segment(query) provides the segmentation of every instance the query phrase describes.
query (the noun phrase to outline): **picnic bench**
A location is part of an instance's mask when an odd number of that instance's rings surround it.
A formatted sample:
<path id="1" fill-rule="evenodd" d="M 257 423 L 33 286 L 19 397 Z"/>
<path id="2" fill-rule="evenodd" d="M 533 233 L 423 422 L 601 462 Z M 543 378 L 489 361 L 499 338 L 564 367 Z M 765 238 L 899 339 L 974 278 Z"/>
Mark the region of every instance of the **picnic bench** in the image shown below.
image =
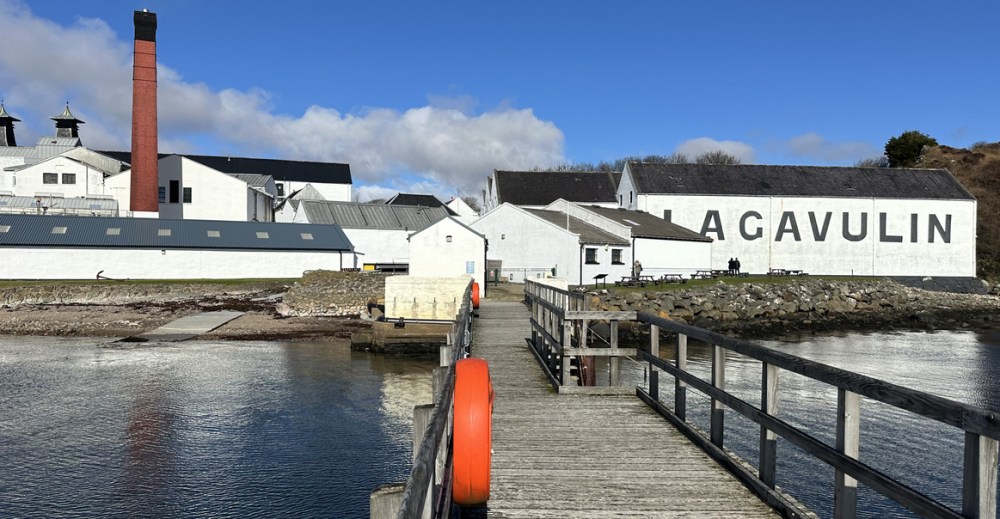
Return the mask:
<path id="1" fill-rule="evenodd" d="M 619 281 L 615 281 L 615 285 L 618 286 L 632 287 L 637 286 L 644 287 L 648 284 L 653 283 L 657 283 L 657 280 L 651 275 L 641 275 L 637 276 L 622 276 Z"/>
<path id="2" fill-rule="evenodd" d="M 767 276 L 805 276 L 809 274 L 799 269 L 793 269 L 771 268 L 768 272 Z"/>
<path id="3" fill-rule="evenodd" d="M 691 274 L 691 279 L 708 279 L 713 277 L 713 271 L 708 269 L 704 270 L 698 270 L 693 274 Z"/>
<path id="4" fill-rule="evenodd" d="M 688 281 L 680 274 L 663 274 L 658 281 L 660 283 L 685 283 Z"/>

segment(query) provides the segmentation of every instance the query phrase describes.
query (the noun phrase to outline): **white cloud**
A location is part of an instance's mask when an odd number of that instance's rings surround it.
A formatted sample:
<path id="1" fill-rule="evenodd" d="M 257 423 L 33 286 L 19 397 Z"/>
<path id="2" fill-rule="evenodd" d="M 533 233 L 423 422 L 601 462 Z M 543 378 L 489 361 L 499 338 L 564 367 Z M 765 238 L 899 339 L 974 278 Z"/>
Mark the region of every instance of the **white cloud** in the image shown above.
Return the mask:
<path id="1" fill-rule="evenodd" d="M 686 141 L 677 146 L 676 152 L 681 153 L 687 156 L 691 159 L 708 152 L 717 151 L 722 151 L 738 158 L 743 164 L 752 164 L 754 161 L 754 148 L 748 144 L 738 141 L 733 141 L 729 140 L 721 141 L 706 137 L 701 137 Z"/>
<path id="2" fill-rule="evenodd" d="M 881 156 L 881 151 L 870 143 L 858 141 L 832 142 L 813 132 L 809 132 L 792 138 L 780 145 L 786 154 L 792 157 L 831 163 L 838 163 L 853 162 L 862 159 Z"/>
<path id="3" fill-rule="evenodd" d="M 158 94 L 161 152 L 199 152 L 193 143 L 204 139 L 249 156 L 271 156 L 287 159 L 348 162 L 357 183 L 383 184 L 403 173 L 414 173 L 430 185 L 449 186 L 451 190 L 478 192 L 492 169 L 527 169 L 564 163 L 563 132 L 551 122 L 538 119 L 531 110 L 504 106 L 474 115 L 475 99 L 469 96 L 428 96 L 430 105 L 401 111 L 372 107 L 361 113 L 344 114 L 332 108 L 312 105 L 301 115 L 277 114 L 270 107 L 270 93 L 260 90 L 215 89 L 201 82 L 187 82 L 165 63 L 158 64 Z M 131 124 L 131 33 L 122 39 L 102 20 L 79 19 L 71 26 L 62 26 L 34 15 L 24 4 L 0 0 L 0 34 L 17 45 L 0 45 L 0 83 L 9 113 L 25 121 L 18 126 L 19 142 L 28 143 L 53 131 L 46 118 L 59 113 L 68 98 L 75 116 L 87 121 L 80 134 L 86 146 L 98 149 L 128 149 Z M 261 128 L 268 128 L 266 143 L 261 141 Z"/>

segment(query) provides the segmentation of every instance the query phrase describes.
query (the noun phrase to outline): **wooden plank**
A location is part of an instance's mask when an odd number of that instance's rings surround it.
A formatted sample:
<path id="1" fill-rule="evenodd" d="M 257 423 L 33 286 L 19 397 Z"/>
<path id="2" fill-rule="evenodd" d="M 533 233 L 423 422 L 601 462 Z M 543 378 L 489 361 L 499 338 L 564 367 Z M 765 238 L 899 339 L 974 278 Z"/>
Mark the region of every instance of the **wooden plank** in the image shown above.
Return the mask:
<path id="1" fill-rule="evenodd" d="M 526 338 L 531 337 L 528 308 L 519 304 L 486 301 L 480 306 L 471 355 L 488 360 L 496 397 L 494 405 L 490 517 L 505 518 L 569 517 L 580 518 L 636 517 L 640 516 L 743 518 L 775 517 L 779 516 L 651 409 L 635 397 L 635 387 L 627 388 L 629 395 L 600 396 L 586 392 L 622 388 L 562 386 L 556 394 L 532 356 Z M 656 481 L 656 492 L 652 492 L 641 481 Z M 603 348 L 587 349 L 594 354 Z"/>
<path id="2" fill-rule="evenodd" d="M 598 356 L 602 357 L 625 356 L 633 357 L 637 355 L 637 348 L 619 348 L 615 349 L 609 348 L 563 348 L 563 354 L 567 356 Z"/>

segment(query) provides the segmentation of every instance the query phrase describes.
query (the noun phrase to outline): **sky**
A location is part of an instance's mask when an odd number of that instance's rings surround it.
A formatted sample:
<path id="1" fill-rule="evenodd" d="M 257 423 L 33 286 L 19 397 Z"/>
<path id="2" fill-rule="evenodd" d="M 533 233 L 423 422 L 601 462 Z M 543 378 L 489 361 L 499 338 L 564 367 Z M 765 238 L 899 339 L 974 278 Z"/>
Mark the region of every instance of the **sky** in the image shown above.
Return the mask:
<path id="1" fill-rule="evenodd" d="M 502 2 L 396 1 L 119 0 L 107 2 L 0 0 L 0 97 L 9 114 L 22 120 L 15 129 L 22 146 L 55 132 L 50 117 L 61 113 L 68 102 L 74 115 L 85 121 L 79 133 L 89 149 L 130 150 L 133 10 L 156 12 L 160 152 L 350 163 L 356 199 L 384 198 L 398 192 L 431 193 L 446 201 L 454 196 L 480 195 L 492 170 L 522 170 L 638 156 L 723 150 L 753 164 L 853 165 L 857 160 L 881 156 L 888 138 L 916 129 L 954 148 L 1000 140 L 1000 36 L 1000 2 L 859 1 L 825 2 L 510 0 Z"/>

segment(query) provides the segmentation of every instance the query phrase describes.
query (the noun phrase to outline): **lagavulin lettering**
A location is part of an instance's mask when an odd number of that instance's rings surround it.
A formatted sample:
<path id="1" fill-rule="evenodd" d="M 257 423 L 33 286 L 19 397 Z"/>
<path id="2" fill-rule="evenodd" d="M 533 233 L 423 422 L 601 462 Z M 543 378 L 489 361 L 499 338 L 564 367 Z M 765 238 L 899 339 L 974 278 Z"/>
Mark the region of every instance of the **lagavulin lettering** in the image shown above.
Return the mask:
<path id="1" fill-rule="evenodd" d="M 778 242 L 785 240 L 801 241 L 805 239 L 820 242 L 837 237 L 836 232 L 831 237 L 831 224 L 835 222 L 839 223 L 839 236 L 848 241 L 859 242 L 868 238 L 868 212 L 842 212 L 838 219 L 833 212 L 818 213 L 810 210 L 800 225 L 800 219 L 793 211 L 783 211 L 774 232 L 773 241 Z M 878 241 L 888 243 L 903 242 L 905 237 L 911 243 L 919 243 L 921 235 L 921 214 L 910 214 L 909 225 L 902 228 L 890 228 L 887 213 L 881 212 L 878 215 Z M 935 214 L 926 214 L 926 243 L 951 243 L 952 215 L 947 214 L 942 218 Z M 741 237 L 748 242 L 764 238 L 763 216 L 759 212 L 750 210 L 742 214 L 738 221 L 738 230 Z M 726 234 L 721 213 L 717 210 L 707 210 L 700 233 L 720 241 L 726 240 Z"/>

